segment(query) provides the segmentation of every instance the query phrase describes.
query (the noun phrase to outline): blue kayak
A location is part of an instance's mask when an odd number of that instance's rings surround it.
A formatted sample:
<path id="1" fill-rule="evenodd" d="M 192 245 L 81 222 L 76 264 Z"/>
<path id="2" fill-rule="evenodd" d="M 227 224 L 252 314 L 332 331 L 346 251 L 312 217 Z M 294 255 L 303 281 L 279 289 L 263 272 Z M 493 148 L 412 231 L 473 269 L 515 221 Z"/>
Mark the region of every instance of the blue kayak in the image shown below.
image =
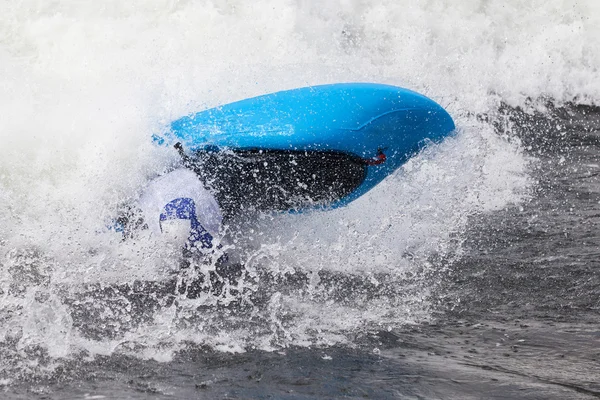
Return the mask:
<path id="1" fill-rule="evenodd" d="M 207 186 L 214 189 L 222 206 L 230 212 L 252 209 L 300 210 L 308 208 L 341 206 L 361 196 L 397 169 L 428 142 L 438 142 L 450 134 L 455 128 L 453 120 L 441 106 L 423 95 L 399 87 L 368 83 L 343 83 L 301 88 L 273 93 L 243 100 L 217 107 L 178 119 L 171 124 L 171 135 L 191 168 L 197 172 Z"/>

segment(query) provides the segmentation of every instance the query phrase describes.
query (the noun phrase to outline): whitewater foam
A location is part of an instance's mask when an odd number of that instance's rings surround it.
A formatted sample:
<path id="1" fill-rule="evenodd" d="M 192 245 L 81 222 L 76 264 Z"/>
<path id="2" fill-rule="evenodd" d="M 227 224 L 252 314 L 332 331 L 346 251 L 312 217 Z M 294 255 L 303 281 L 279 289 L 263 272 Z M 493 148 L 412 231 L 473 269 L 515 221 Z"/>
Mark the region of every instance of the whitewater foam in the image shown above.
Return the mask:
<path id="1" fill-rule="evenodd" d="M 340 343 L 348 340 L 346 333 L 373 326 L 418 322 L 430 318 L 431 271 L 452 264 L 431 262 L 460 256 L 461 235 L 470 215 L 524 200 L 531 182 L 527 174 L 528 162 L 517 141 L 497 136 L 491 126 L 476 119 L 478 113 L 493 113 L 501 100 L 517 106 L 530 97 L 546 96 L 561 101 L 597 102 L 600 97 L 600 83 L 595 79 L 600 63 L 600 5 L 593 1 L 540 1 L 417 3 L 350 1 L 253 1 L 184 2 L 161 0 L 91 2 L 5 1 L 0 18 L 0 224 L 0 296 L 6 326 L 0 333 L 22 347 L 37 343 L 61 356 L 80 348 L 92 353 L 115 352 L 120 343 L 144 343 L 151 347 L 175 349 L 186 341 L 210 344 L 216 349 L 275 348 L 279 346 Z M 134 329 L 124 328 L 119 337 L 98 342 L 80 335 L 60 298 L 61 288 L 88 283 L 112 284 L 136 279 L 159 280 L 172 274 L 175 249 L 159 246 L 154 238 L 142 235 L 134 242 L 122 243 L 117 236 L 102 229 L 120 205 L 137 197 L 148 180 L 172 168 L 177 161 L 176 151 L 153 147 L 149 136 L 164 131 L 171 120 L 201 109 L 255 95 L 307 85 L 354 81 L 373 81 L 407 87 L 430 96 L 449 110 L 459 126 L 456 136 L 427 149 L 363 198 L 343 209 L 325 213 L 266 216 L 236 237 L 235 250 L 251 271 L 264 269 L 277 276 L 301 271 L 311 277 L 305 293 L 271 293 L 266 308 L 254 311 L 255 322 L 245 323 L 220 310 L 201 317 L 193 313 L 197 303 L 168 307 Z M 339 303 L 320 292 L 318 272 L 324 270 L 370 279 L 376 287 L 379 273 L 400 281 L 411 278 L 411 290 L 394 292 L 361 305 L 348 298 Z M 14 289 L 16 263 L 33 265 L 44 279 L 21 291 Z M 197 319 L 193 327 L 186 323 L 183 314 Z M 202 324 L 217 326 L 202 335 Z"/>

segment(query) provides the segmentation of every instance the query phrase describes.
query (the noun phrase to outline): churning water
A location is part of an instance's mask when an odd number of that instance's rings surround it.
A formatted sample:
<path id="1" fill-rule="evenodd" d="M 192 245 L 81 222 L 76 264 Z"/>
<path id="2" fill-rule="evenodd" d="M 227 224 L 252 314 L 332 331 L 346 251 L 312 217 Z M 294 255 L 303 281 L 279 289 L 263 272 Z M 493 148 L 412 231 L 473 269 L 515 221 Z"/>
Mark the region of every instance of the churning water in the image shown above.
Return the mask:
<path id="1" fill-rule="evenodd" d="M 334 1 L 69 1 L 4 1 L 0 6 L 0 387 L 7 397 L 87 398 L 118 397 L 244 398 L 261 397 L 480 398 L 485 397 L 560 398 L 600 396 L 600 301 L 598 216 L 600 212 L 599 168 L 600 94 L 600 5 L 593 1 L 466 1 L 462 2 Z M 221 283 L 218 295 L 206 293 L 194 299 L 166 294 L 164 288 L 179 272 L 178 248 L 146 234 L 128 242 L 104 228 L 122 204 L 135 200 L 147 182 L 178 164 L 176 151 L 152 146 L 150 136 L 165 131 L 171 120 L 202 109 L 256 95 L 307 85 L 368 80 L 406 87 L 432 97 L 455 117 L 457 133 L 437 146 L 433 144 L 365 196 L 341 210 L 300 214 L 261 215 L 228 226 L 227 253 L 246 267 L 241 280 Z"/>

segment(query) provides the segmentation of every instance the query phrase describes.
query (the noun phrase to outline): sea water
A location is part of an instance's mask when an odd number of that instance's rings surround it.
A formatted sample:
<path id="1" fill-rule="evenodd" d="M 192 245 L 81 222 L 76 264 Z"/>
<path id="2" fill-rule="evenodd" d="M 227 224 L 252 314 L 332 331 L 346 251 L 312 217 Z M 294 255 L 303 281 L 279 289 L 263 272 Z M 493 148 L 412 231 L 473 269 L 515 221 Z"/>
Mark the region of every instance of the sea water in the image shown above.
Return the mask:
<path id="1" fill-rule="evenodd" d="M 67 363 L 88 363 L 101 372 L 97 357 L 129 357 L 142 363 L 171 363 L 191 348 L 207 354 L 267 352 L 260 355 L 303 349 L 363 348 L 363 338 L 374 332 L 394 332 L 444 321 L 443 310 L 461 307 L 461 294 L 446 288 L 470 253 L 475 221 L 532 204 L 540 195 L 540 166 L 561 162 L 535 147 L 574 119 L 588 121 L 589 114 L 553 119 L 550 106 L 595 105 L 600 98 L 600 5 L 593 1 L 466 1 L 462 2 L 334 1 L 100 1 L 4 1 L 0 8 L 0 377 L 5 387 L 33 379 L 51 379 Z M 164 132 L 172 120 L 203 109 L 252 96 L 308 85 L 359 81 L 392 84 L 423 93 L 445 107 L 456 121 L 456 135 L 423 151 L 369 193 L 343 209 L 296 214 L 268 214 L 227 227 L 227 252 L 246 267 L 245 278 L 219 296 L 165 298 L 152 294 L 142 302 L 114 287 L 139 281 L 163 283 L 179 273 L 178 248 L 144 232 L 130 242 L 105 227 L 121 206 L 135 200 L 150 180 L 174 168 L 179 161 L 176 150 L 153 146 L 150 136 Z M 522 133 L 523 115 L 534 116 L 529 128 L 536 140 Z M 493 239 L 494 224 L 478 234 Z"/>

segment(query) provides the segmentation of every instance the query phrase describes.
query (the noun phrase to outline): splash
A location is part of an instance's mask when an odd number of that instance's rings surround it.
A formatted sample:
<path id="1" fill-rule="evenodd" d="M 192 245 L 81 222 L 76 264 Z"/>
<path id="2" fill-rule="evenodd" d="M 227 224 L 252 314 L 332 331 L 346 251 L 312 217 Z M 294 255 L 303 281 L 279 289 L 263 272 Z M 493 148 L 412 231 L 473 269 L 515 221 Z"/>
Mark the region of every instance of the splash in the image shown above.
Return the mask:
<path id="1" fill-rule="evenodd" d="M 517 141 L 497 136 L 491 126 L 475 118 L 476 113 L 494 113 L 500 100 L 519 106 L 529 97 L 549 96 L 558 101 L 598 102 L 600 85 L 595 78 L 599 64 L 600 6 L 591 1 L 568 5 L 564 2 L 467 2 L 451 4 L 345 1 L 323 3 L 314 1 L 197 2 L 151 1 L 84 3 L 73 1 L 8 1 L 0 18 L 0 142 L 0 289 L 2 358 L 22 367 L 24 358 L 42 367 L 57 357 L 127 352 L 163 360 L 189 342 L 224 351 L 351 342 L 357 333 L 430 319 L 431 292 L 461 250 L 461 235 L 470 215 L 524 200 L 531 185 L 527 161 Z M 227 287 L 222 296 L 156 296 L 152 300 L 135 291 L 123 291 L 117 286 L 137 281 L 164 282 L 178 273 L 177 250 L 146 234 L 129 243 L 102 229 L 121 204 L 136 198 L 148 180 L 172 168 L 177 161 L 176 152 L 153 147 L 149 136 L 163 131 L 171 120 L 201 109 L 255 95 L 307 85 L 342 81 L 373 81 L 408 87 L 428 95 L 451 111 L 459 128 L 455 136 L 427 149 L 363 198 L 338 211 L 297 215 L 263 215 L 257 220 L 230 227 L 230 253 L 246 266 L 245 278 Z M 156 306 L 139 307 L 140 297 Z"/>

